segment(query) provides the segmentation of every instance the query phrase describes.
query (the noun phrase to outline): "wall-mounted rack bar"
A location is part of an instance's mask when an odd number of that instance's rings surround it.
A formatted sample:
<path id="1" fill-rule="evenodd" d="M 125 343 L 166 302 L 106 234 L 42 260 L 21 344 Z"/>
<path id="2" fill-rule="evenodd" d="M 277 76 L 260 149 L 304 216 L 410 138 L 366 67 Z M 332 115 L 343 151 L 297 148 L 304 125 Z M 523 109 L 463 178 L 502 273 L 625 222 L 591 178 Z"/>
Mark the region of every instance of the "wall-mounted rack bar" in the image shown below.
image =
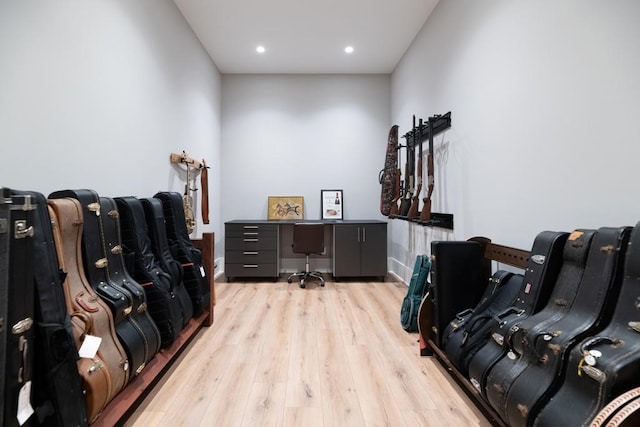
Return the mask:
<path id="1" fill-rule="evenodd" d="M 432 117 L 432 129 L 429 124 L 429 120 L 423 122 L 421 131 L 419 128 L 413 129 L 403 135 L 409 149 L 413 149 L 417 145 L 429 139 L 431 133 L 433 137 L 451 127 L 451 112 L 440 115 L 436 115 Z"/>

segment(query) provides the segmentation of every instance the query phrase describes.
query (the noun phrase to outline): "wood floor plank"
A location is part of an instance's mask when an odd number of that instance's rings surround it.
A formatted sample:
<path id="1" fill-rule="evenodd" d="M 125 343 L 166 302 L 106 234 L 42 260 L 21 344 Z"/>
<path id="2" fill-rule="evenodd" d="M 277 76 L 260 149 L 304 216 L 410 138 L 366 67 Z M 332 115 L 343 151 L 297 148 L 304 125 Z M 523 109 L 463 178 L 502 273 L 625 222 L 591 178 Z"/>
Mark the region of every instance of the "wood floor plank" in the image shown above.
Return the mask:
<path id="1" fill-rule="evenodd" d="M 232 363 L 228 368 L 219 385 L 215 392 L 210 398 L 208 407 L 199 425 L 203 427 L 208 427 L 213 425 L 226 426 L 233 426 L 240 425 L 243 419 L 255 376 L 256 364 L 236 363 Z"/>
<path id="2" fill-rule="evenodd" d="M 293 332 L 291 342 L 291 348 L 289 360 L 289 368 L 287 378 L 286 407 L 320 407 L 320 389 L 316 322 L 313 317 L 314 307 L 310 304 L 313 294 L 300 288 L 300 292 L 293 293 L 296 304 L 296 312 L 294 317 Z"/>
<path id="3" fill-rule="evenodd" d="M 241 425 L 246 427 L 265 426 L 273 427 L 282 426 L 283 422 L 285 402 L 286 383 L 278 383 L 272 384 L 255 382 L 251 388 Z"/>
<path id="4" fill-rule="evenodd" d="M 318 329 L 318 358 L 321 369 L 320 376 L 324 422 L 324 427 L 339 427 L 347 425 L 352 427 L 365 426 L 364 419 L 358 398 L 358 393 L 353 379 L 351 367 L 346 363 L 347 355 L 340 330 L 329 329 Z"/>
<path id="5" fill-rule="evenodd" d="M 320 426 L 324 427 L 359 426 L 460 426 L 489 427 L 489 423 L 447 374 L 440 364 L 431 357 L 419 357 L 417 335 L 402 330 L 399 318 L 401 302 L 407 291 L 406 285 L 395 282 L 336 282 L 328 280 L 325 287 L 309 281 L 305 290 L 282 279 L 276 282 L 221 282 L 216 284 L 217 298 L 215 322 L 211 327 L 202 329 L 128 419 L 123 422 L 126 427 L 257 426 Z"/>

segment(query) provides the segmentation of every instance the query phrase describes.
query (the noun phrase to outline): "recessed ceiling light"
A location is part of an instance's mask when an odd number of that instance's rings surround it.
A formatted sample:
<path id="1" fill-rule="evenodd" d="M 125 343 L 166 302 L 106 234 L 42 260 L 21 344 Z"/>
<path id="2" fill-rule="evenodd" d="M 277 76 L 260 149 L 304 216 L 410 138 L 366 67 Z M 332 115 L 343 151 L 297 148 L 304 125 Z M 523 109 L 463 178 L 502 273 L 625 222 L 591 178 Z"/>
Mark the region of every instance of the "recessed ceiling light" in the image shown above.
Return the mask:
<path id="1" fill-rule="evenodd" d="M 256 47 L 256 51 L 259 53 L 264 53 L 266 49 L 265 48 L 264 46 L 260 45 Z"/>
<path id="2" fill-rule="evenodd" d="M 354 49 L 352 46 L 347 46 L 344 50 L 347 54 L 353 53 Z"/>

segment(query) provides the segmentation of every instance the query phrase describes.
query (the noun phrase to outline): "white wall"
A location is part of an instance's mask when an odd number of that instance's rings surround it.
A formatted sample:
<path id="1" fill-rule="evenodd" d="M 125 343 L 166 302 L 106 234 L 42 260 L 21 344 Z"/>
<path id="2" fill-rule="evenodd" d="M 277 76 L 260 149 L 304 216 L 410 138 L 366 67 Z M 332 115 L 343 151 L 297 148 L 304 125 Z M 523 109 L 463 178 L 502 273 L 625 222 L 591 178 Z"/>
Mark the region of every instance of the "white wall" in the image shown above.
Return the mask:
<path id="1" fill-rule="evenodd" d="M 384 165 L 384 155 L 390 115 L 390 75 L 222 75 L 222 181 L 222 217 L 224 221 L 236 219 L 267 219 L 267 196 L 304 196 L 304 219 L 320 219 L 320 190 L 325 189 L 343 189 L 343 219 L 386 219 L 379 212 L 380 187 L 377 183 L 378 174 Z M 281 241 L 282 259 L 281 270 L 288 272 L 299 270 L 300 262 L 290 251 L 290 230 L 285 229 Z M 325 259 L 317 259 L 316 269 L 327 270 L 331 254 L 327 253 Z"/>
<path id="2" fill-rule="evenodd" d="M 224 75 L 222 79 L 222 157 L 224 161 L 221 167 L 224 185 L 221 189 L 223 201 L 222 216 L 224 220 L 241 219 L 267 219 L 267 198 L 271 195 L 296 195 L 304 197 L 304 219 L 320 219 L 320 189 L 342 189 L 344 193 L 344 219 L 384 219 L 379 212 L 380 188 L 377 183 L 378 173 L 383 166 L 390 113 L 390 75 Z"/>
<path id="3" fill-rule="evenodd" d="M 2 164 L 0 171 L 0 186 L 41 192 L 46 195 L 55 190 L 70 188 L 92 188 L 101 195 L 111 197 L 126 195 L 148 197 L 160 190 L 183 191 L 185 173 L 169 161 L 170 153 L 185 150 L 195 158 L 204 159 L 212 166 L 209 176 L 212 223 L 206 226 L 199 224 L 195 236 L 205 231 L 216 231 L 216 240 L 223 239 L 220 224 L 220 74 L 172 1 L 168 0 L 124 0 L 44 2 L 32 0 L 4 0 L 0 4 L 0 137 Z"/>
<path id="4" fill-rule="evenodd" d="M 635 195 L 635 187 L 640 180 L 640 143 L 636 124 L 640 113 L 640 26 L 636 25 L 640 12 L 640 2 L 628 0 L 614 2 L 571 0 L 560 2 L 541 2 L 498 0 L 459 0 L 440 2 L 392 75 L 392 117 L 405 133 L 410 127 L 412 113 L 422 117 L 452 111 L 452 128 L 436 138 L 436 183 L 433 211 L 454 213 L 455 227 L 453 233 L 390 221 L 392 266 L 406 278 L 407 267 L 412 268 L 416 253 L 428 252 L 431 239 L 465 239 L 478 235 L 487 236 L 497 243 L 529 249 L 537 233 L 545 229 L 570 231 L 580 227 L 635 225 L 640 219 L 640 202 Z"/>

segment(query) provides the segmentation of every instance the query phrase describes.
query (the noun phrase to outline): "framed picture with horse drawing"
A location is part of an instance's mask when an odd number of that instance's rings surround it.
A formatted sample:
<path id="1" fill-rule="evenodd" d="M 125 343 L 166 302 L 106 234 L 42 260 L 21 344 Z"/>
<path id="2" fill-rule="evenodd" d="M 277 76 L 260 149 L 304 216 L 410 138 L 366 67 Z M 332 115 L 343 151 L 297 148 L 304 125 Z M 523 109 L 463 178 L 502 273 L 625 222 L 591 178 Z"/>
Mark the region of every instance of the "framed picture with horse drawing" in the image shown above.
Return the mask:
<path id="1" fill-rule="evenodd" d="M 268 220 L 298 220 L 304 218 L 304 206 L 303 204 L 304 200 L 303 196 L 268 196 Z"/>

